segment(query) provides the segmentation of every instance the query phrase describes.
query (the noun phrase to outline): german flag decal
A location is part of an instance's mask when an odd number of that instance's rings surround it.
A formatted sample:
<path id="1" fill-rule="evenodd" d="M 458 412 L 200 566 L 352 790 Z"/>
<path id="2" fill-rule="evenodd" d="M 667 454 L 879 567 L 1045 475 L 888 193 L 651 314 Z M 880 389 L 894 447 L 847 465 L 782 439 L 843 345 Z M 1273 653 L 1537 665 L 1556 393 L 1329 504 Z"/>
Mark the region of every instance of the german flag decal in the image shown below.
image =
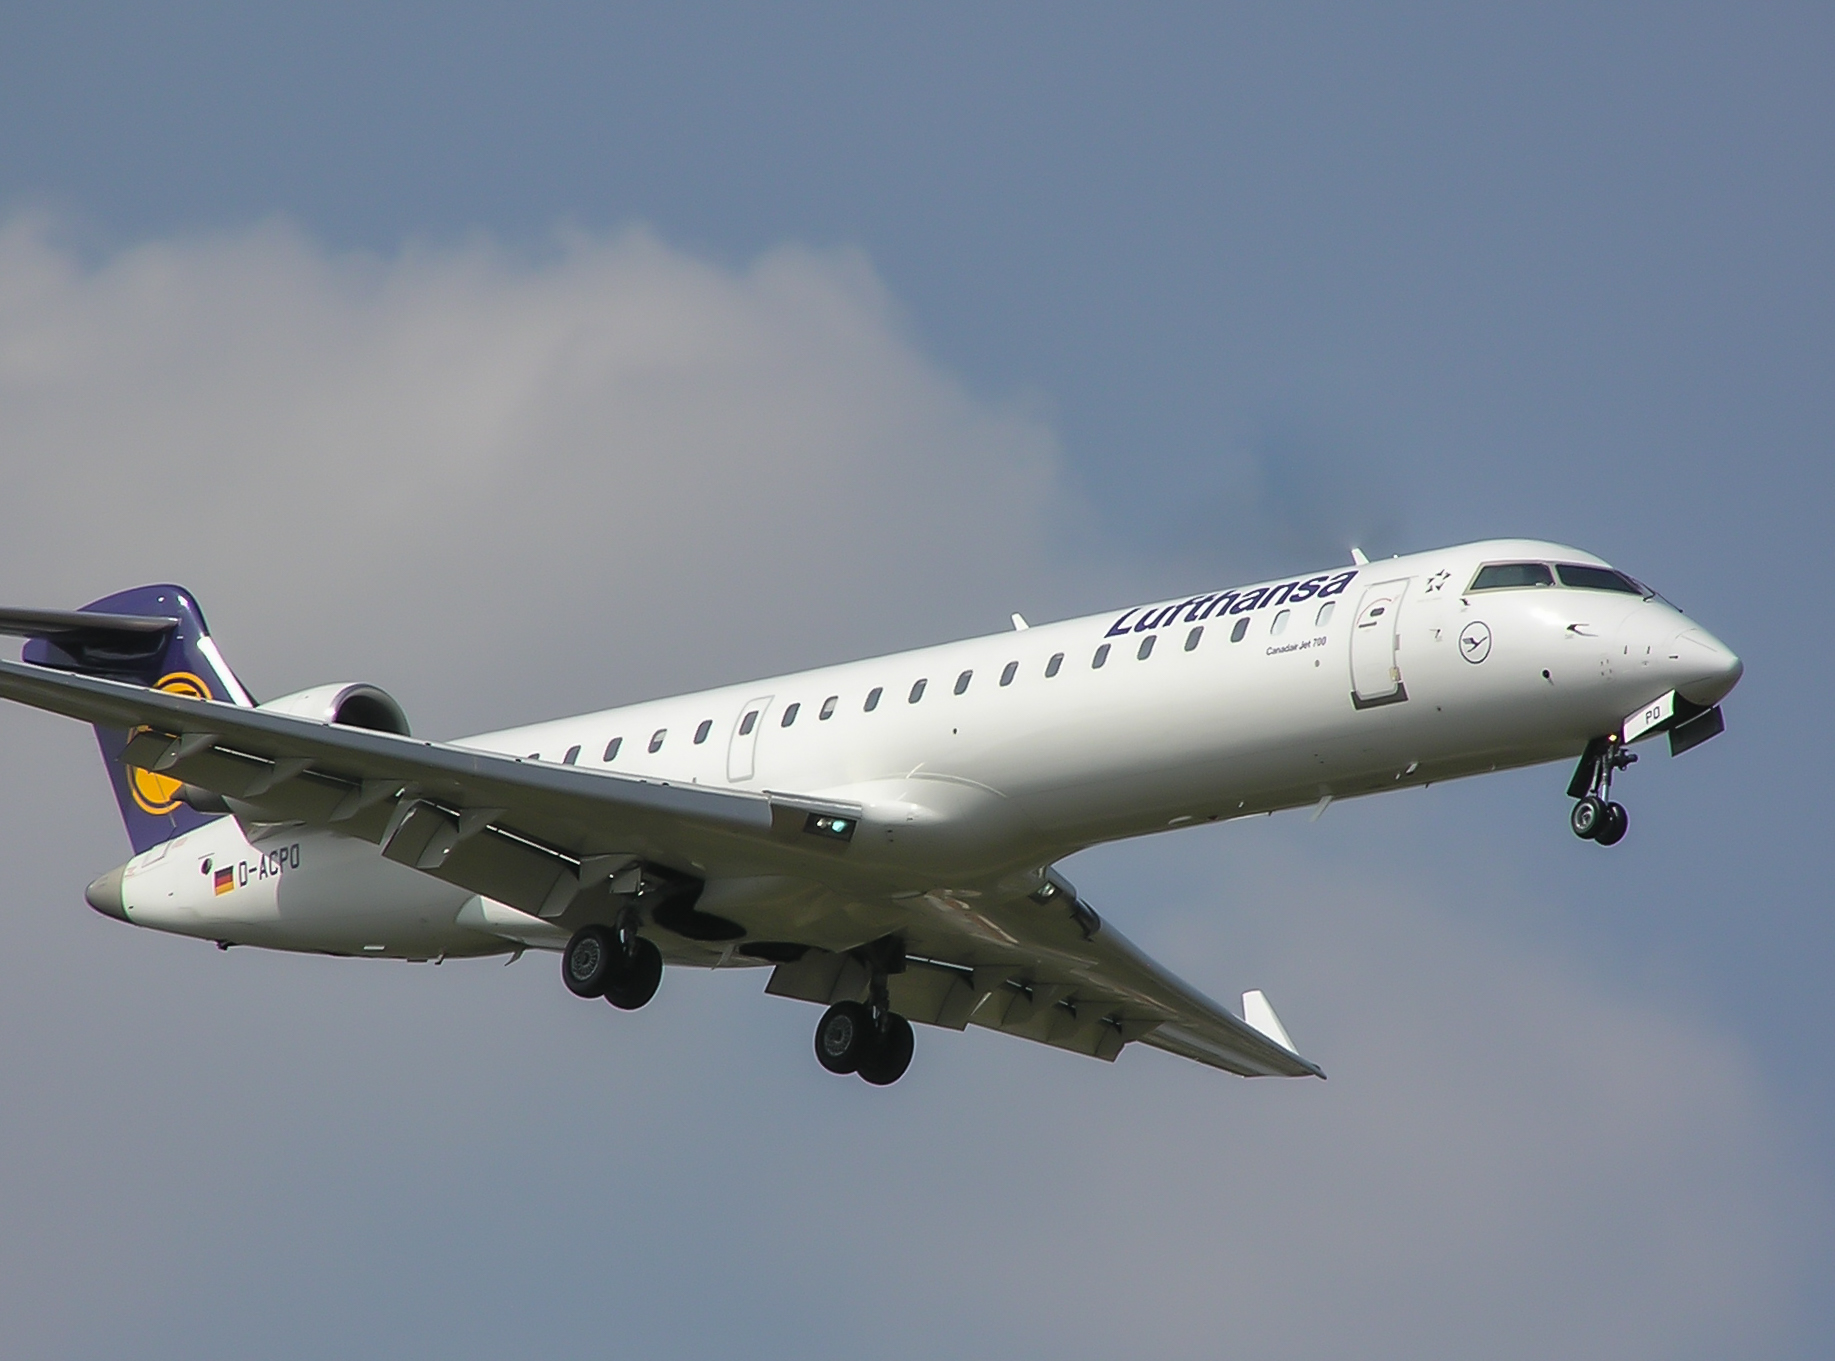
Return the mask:
<path id="1" fill-rule="evenodd" d="M 215 870 L 214 877 L 214 891 L 217 896 L 230 892 L 235 886 L 235 873 L 233 868 L 223 868 Z"/>

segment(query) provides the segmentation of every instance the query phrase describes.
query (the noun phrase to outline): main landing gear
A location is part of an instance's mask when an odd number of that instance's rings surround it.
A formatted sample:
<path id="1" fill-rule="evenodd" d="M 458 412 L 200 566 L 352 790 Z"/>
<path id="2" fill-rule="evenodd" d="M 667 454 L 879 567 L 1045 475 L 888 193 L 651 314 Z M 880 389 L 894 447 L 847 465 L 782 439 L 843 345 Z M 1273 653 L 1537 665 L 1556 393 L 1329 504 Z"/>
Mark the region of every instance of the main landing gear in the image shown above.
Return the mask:
<path id="1" fill-rule="evenodd" d="M 614 929 L 598 925 L 586 925 L 575 932 L 562 955 L 562 977 L 569 990 L 582 998 L 604 997 L 614 1006 L 627 1011 L 641 1008 L 655 995 L 663 972 L 663 959 L 656 945 L 627 928 Z"/>
<path id="2" fill-rule="evenodd" d="M 913 1054 L 914 1038 L 910 1021 L 890 1010 L 887 973 L 904 968 L 903 946 L 875 951 L 868 961 L 871 969 L 867 1004 L 849 1000 L 833 1004 L 820 1020 L 815 1033 L 815 1053 L 823 1068 L 835 1074 L 857 1073 L 871 1085 L 886 1086 L 896 1082 L 907 1071 Z"/>
<path id="3" fill-rule="evenodd" d="M 884 1086 L 897 1081 L 908 1068 L 915 1048 L 911 1024 L 904 1017 L 882 1009 L 876 1009 L 855 1001 L 844 1001 L 831 1006 L 819 1022 L 815 1037 L 815 1051 L 819 1062 L 827 1071 L 838 1074 L 856 1073 L 870 1084 Z"/>
<path id="4" fill-rule="evenodd" d="M 1613 775 L 1637 761 L 1639 756 L 1625 750 L 1615 738 L 1596 738 L 1589 744 L 1570 783 L 1568 794 L 1577 800 L 1570 814 L 1570 826 L 1576 836 L 1608 846 L 1622 840 L 1628 829 L 1628 815 L 1623 805 L 1610 799 Z"/>

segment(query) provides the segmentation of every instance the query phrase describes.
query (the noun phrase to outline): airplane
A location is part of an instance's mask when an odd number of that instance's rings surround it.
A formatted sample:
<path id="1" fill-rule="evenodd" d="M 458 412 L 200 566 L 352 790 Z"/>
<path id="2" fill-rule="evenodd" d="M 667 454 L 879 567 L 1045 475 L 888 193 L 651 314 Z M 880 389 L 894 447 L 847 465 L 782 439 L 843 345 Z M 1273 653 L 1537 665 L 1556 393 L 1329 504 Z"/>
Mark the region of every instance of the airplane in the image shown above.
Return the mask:
<path id="1" fill-rule="evenodd" d="M 822 1067 L 887 1086 L 911 1064 L 914 1021 L 951 1030 L 979 1025 L 1109 1061 L 1136 1042 L 1241 1075 L 1324 1076 L 1297 1048 L 1262 991 L 1245 992 L 1240 1016 L 1186 985 L 1134 947 L 1055 866 L 1095 844 L 1535 764 L 1578 759 L 1567 789 L 1575 835 L 1608 847 L 1629 827 L 1612 782 L 1660 732 L 1678 755 L 1723 731 L 1721 703 L 1744 669 L 1733 652 L 1656 593 L 1593 555 L 1548 541 L 1491 540 L 1281 578 L 1035 627 L 1014 614 L 1012 631 L 439 743 L 412 735 L 401 705 L 375 684 L 329 683 L 257 704 L 229 667 L 191 593 L 172 584 L 138 587 L 73 610 L 0 609 L 0 632 L 25 639 L 20 662 L 0 661 L 0 696 L 93 724 L 135 855 L 88 886 L 88 904 L 115 920 L 232 946 L 420 961 L 555 951 L 568 990 L 630 1011 L 652 999 L 666 966 L 769 967 L 766 993 L 824 1005 L 814 1044 Z"/>

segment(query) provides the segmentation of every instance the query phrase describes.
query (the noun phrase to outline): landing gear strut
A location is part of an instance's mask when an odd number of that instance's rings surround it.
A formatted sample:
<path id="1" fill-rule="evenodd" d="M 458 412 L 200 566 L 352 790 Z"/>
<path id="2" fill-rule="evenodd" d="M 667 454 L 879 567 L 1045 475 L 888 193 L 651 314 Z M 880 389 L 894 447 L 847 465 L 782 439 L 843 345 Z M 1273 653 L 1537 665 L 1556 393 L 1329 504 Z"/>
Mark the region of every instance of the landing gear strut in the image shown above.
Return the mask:
<path id="1" fill-rule="evenodd" d="M 1577 799 L 1570 816 L 1570 826 L 1577 837 L 1609 846 L 1621 841 L 1628 829 L 1628 815 L 1623 805 L 1610 799 L 1613 775 L 1639 760 L 1637 755 L 1625 750 L 1615 737 L 1593 739 L 1583 755 L 1568 788 L 1569 797 Z"/>
<path id="2" fill-rule="evenodd" d="M 623 923 L 616 929 L 594 924 L 581 927 L 570 940 L 562 956 L 563 983 L 576 995 L 584 998 L 603 997 L 619 1009 L 634 1010 L 646 1004 L 656 994 L 664 967 L 659 948 Z"/>
<path id="3" fill-rule="evenodd" d="M 856 1073 L 869 1084 L 883 1086 L 896 1082 L 908 1070 L 914 1050 L 914 1036 L 909 1020 L 889 1010 L 885 974 L 875 971 L 869 991 L 870 1004 L 850 1000 L 836 1003 L 824 1014 L 815 1031 L 815 1053 L 825 1070 L 838 1074 Z"/>

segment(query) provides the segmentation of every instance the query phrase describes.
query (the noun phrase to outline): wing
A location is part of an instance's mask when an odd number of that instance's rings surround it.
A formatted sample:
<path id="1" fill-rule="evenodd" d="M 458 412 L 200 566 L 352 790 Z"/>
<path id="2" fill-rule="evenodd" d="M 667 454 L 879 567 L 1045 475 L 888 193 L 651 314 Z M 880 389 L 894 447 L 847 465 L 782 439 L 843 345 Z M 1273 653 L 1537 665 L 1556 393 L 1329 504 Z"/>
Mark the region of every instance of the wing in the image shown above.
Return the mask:
<path id="1" fill-rule="evenodd" d="M 903 911 L 889 990 L 891 1008 L 911 1020 L 958 1029 L 971 1023 L 1111 1061 L 1133 1040 L 1240 1075 L 1325 1076 L 1316 1065 L 1183 983 L 1101 919 L 1062 877 L 1051 871 L 1037 889 L 939 890 L 893 900 Z M 852 951 L 815 951 L 777 966 L 767 991 L 817 1002 L 866 999 L 874 943 Z"/>
<path id="2" fill-rule="evenodd" d="M 0 696 L 105 727 L 132 730 L 124 762 L 231 800 L 244 820 L 307 823 L 375 842 L 389 859 L 569 928 L 633 866 L 674 871 L 691 891 L 682 904 L 663 897 L 652 918 L 690 943 L 768 932 L 778 939 L 749 949 L 753 958 L 780 959 L 767 990 L 816 1002 L 864 997 L 874 968 L 886 970 L 893 1008 L 912 1020 L 960 1028 L 971 1022 L 1109 1060 L 1134 1040 L 1243 1075 L 1322 1075 L 1315 1065 L 1176 979 L 1104 922 L 1055 872 L 1023 883 L 890 895 L 846 861 L 846 841 L 835 830 L 858 823 L 859 806 L 793 795 L 715 789 L 531 761 L 448 744 L 353 728 L 16 663 L 0 662 Z M 729 898 L 752 929 L 721 915 Z"/>
<path id="3" fill-rule="evenodd" d="M 0 696 L 106 727 L 135 730 L 122 757 L 126 763 L 237 802 L 237 812 L 262 821 L 294 821 L 327 827 L 380 844 L 385 856 L 535 915 L 559 918 L 579 894 L 638 860 L 676 870 L 760 874 L 800 867 L 799 841 L 832 856 L 833 839 L 805 831 L 818 816 L 853 818 L 859 811 L 849 805 L 672 783 L 514 758 L 451 745 L 331 724 L 15 663 L 0 662 Z"/>

